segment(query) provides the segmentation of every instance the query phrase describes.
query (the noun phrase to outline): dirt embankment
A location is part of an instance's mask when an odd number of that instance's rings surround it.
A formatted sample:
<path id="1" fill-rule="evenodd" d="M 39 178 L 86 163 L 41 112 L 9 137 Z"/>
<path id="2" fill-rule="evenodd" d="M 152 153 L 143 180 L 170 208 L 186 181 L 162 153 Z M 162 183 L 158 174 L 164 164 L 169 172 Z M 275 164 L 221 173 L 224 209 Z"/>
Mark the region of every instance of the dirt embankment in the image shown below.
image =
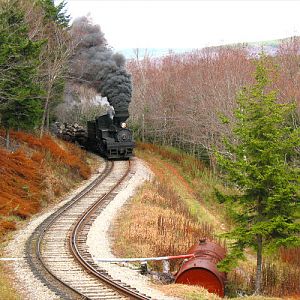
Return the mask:
<path id="1" fill-rule="evenodd" d="M 161 147 L 149 144 L 141 144 L 137 150 L 137 154 L 146 161 L 154 174 L 156 179 L 152 182 L 146 183 L 119 214 L 113 226 L 113 247 L 115 255 L 121 257 L 146 257 L 183 254 L 201 237 L 213 238 L 224 232 L 234 225 L 226 212 L 226 207 L 217 202 L 214 191 L 215 187 L 230 193 L 229 187 L 222 186 L 222 182 L 194 157 L 189 156 L 178 150 L 166 147 Z M 286 297 L 298 296 L 300 275 L 299 260 L 297 256 L 299 249 L 290 250 L 284 249 L 278 255 L 282 260 L 266 260 L 264 266 L 264 283 L 265 294 L 270 296 L 266 297 L 251 296 L 242 299 L 279 299 L 270 297 Z M 248 260 L 239 264 L 239 270 L 228 273 L 227 291 L 226 295 L 237 296 L 242 293 L 250 295 L 254 291 L 255 265 L 254 255 L 249 249 L 247 253 L 251 253 Z M 162 289 L 167 294 L 185 299 L 216 299 L 216 295 L 208 294 L 199 287 L 189 287 L 178 285 L 159 285 L 158 288 Z M 180 262 L 173 262 L 170 270 L 174 272 L 179 269 Z M 151 269 L 161 269 L 162 263 L 152 263 Z"/>
<path id="2" fill-rule="evenodd" d="M 45 136 L 41 139 L 29 134 L 21 132 L 12 132 L 11 137 L 17 148 L 14 152 L 9 151 L 1 146 L 0 149 L 0 238 L 3 239 L 8 231 L 15 229 L 19 220 L 23 220 L 31 216 L 39 211 L 49 203 L 55 201 L 55 199 L 73 187 L 78 182 L 89 177 L 91 173 L 91 168 L 84 152 L 74 145 L 59 141 L 49 136 Z"/>
<path id="3" fill-rule="evenodd" d="M 11 232 L 24 226 L 24 222 L 32 216 L 39 212 L 49 204 L 57 202 L 60 197 L 90 176 L 93 165 L 93 159 L 75 145 L 63 142 L 47 135 L 40 139 L 33 135 L 22 132 L 11 132 L 12 149 L 6 150 L 1 143 L 0 148 L 0 256 L 3 251 L 3 247 L 10 238 Z M 8 274 L 2 263 L 0 269 L 0 281 L 1 299 L 19 299 L 17 293 L 11 289 L 11 285 L 6 278 Z M 4 132 L 0 131 L 1 140 L 3 140 Z"/>

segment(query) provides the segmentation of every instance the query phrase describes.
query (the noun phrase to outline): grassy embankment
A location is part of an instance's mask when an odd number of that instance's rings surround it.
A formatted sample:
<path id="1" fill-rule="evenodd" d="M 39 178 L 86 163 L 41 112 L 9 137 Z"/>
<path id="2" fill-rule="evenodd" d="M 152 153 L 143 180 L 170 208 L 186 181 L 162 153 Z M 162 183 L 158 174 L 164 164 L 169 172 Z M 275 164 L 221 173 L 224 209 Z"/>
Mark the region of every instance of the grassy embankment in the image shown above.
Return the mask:
<path id="1" fill-rule="evenodd" d="M 121 257 L 140 257 L 184 254 L 201 236 L 212 238 L 228 229 L 232 224 L 226 212 L 227 208 L 216 202 L 214 193 L 215 187 L 224 190 L 219 180 L 198 160 L 175 149 L 155 146 L 146 144 L 139 144 L 136 154 L 148 163 L 156 178 L 153 183 L 147 182 L 132 200 L 120 213 L 114 225 L 114 252 Z M 274 296 L 289 294 L 293 291 L 298 292 L 300 274 L 299 259 L 299 250 L 293 253 L 283 250 L 281 255 L 286 261 L 290 260 L 291 264 L 271 260 L 265 264 L 264 288 L 267 294 Z M 228 275 L 228 293 L 233 295 L 235 290 L 242 290 L 250 293 L 253 288 L 255 269 L 255 262 L 253 258 L 248 261 L 242 263 L 240 268 L 243 272 L 233 272 Z M 208 294 L 200 288 L 174 285 L 160 287 L 166 292 L 187 299 L 216 299 L 216 295 Z M 178 262 L 171 265 L 173 270 L 178 269 Z M 162 263 L 152 265 L 152 267 L 158 268 Z M 263 299 L 259 297 L 249 297 L 249 299 Z M 255 257 L 250 253 L 249 257 Z M 240 274 L 245 273 L 246 277 Z"/>
<path id="2" fill-rule="evenodd" d="M 18 149 L 14 152 L 9 152 L 0 146 L 0 252 L 1 256 L 5 246 L 11 237 L 13 231 L 24 226 L 29 218 L 33 215 L 39 212 L 50 203 L 55 203 L 66 192 L 73 188 L 81 181 L 88 178 L 91 174 L 92 160 L 86 153 L 74 145 L 60 141 L 49 136 L 45 136 L 41 139 L 25 133 L 19 132 L 14 132 L 11 136 L 13 144 Z M 0 264 L 0 299 L 20 299 L 17 293 L 11 286 L 11 284 L 7 278 L 8 274 L 4 263 Z M 0 132 L 2 136 L 4 132 Z"/>

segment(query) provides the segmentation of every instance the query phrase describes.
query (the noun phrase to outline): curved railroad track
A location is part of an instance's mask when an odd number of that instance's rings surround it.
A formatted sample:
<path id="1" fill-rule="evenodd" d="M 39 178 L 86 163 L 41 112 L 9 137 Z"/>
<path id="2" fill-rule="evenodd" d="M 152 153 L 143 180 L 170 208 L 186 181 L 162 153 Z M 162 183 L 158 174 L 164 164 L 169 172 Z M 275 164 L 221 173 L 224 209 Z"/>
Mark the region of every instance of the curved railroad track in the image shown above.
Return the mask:
<path id="1" fill-rule="evenodd" d="M 151 298 L 139 292 L 133 288 L 121 282 L 110 277 L 106 270 L 100 268 L 93 260 L 87 248 L 86 241 L 89 228 L 95 219 L 122 188 L 122 183 L 132 176 L 129 161 L 124 161 L 112 162 L 106 161 L 105 166 L 100 174 L 92 183 L 53 214 L 37 227 L 28 240 L 26 244 L 26 259 L 34 275 L 58 296 L 63 299 L 142 299 L 146 300 Z"/>

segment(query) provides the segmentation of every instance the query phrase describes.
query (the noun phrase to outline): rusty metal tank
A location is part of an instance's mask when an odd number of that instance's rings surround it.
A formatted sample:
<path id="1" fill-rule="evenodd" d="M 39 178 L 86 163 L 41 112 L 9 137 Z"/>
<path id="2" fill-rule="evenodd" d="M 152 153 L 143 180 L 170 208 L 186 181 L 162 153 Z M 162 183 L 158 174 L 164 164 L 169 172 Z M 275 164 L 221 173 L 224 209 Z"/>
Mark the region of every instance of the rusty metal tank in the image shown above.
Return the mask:
<path id="1" fill-rule="evenodd" d="M 208 290 L 209 292 L 214 293 L 224 298 L 226 274 L 219 271 L 216 266 L 218 262 L 224 258 L 226 254 L 226 250 L 218 244 L 214 242 L 203 239 L 189 249 L 188 254 L 194 254 L 194 256 L 183 263 L 181 267 L 176 276 L 175 283 L 195 285 L 201 286 Z"/>

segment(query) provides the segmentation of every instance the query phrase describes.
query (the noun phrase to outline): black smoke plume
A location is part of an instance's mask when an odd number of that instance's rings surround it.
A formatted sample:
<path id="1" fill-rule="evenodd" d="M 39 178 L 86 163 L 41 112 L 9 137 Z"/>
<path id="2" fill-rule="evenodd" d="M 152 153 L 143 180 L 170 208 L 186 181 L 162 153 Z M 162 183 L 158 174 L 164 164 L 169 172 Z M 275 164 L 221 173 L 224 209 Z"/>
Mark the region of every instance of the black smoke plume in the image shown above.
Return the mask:
<path id="1" fill-rule="evenodd" d="M 93 88 L 103 97 L 107 97 L 108 101 L 116 112 L 127 110 L 131 99 L 132 90 L 131 81 L 131 76 L 125 71 L 125 59 L 123 55 L 113 52 L 108 46 L 103 33 L 98 25 L 93 25 L 87 17 L 82 17 L 77 19 L 73 22 L 71 30 L 74 37 L 77 42 L 76 50 L 71 62 L 71 69 L 72 77 L 78 82 Z"/>

